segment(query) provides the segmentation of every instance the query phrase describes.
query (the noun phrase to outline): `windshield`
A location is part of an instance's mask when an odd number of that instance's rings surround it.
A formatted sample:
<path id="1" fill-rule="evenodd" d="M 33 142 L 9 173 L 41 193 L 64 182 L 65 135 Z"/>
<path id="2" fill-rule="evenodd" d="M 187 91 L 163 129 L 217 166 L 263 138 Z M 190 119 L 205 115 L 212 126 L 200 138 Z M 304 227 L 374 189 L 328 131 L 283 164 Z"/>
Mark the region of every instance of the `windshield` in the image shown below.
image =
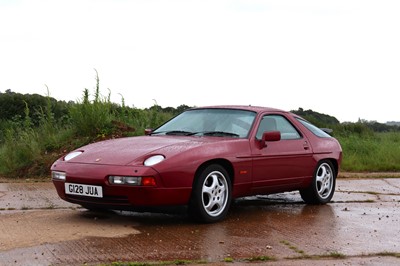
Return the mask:
<path id="1" fill-rule="evenodd" d="M 193 110 L 189 110 L 177 116 L 155 130 L 152 134 L 179 135 L 196 135 L 219 136 L 246 138 L 253 123 L 256 113 L 251 111 L 231 109 L 195 109 Z"/>

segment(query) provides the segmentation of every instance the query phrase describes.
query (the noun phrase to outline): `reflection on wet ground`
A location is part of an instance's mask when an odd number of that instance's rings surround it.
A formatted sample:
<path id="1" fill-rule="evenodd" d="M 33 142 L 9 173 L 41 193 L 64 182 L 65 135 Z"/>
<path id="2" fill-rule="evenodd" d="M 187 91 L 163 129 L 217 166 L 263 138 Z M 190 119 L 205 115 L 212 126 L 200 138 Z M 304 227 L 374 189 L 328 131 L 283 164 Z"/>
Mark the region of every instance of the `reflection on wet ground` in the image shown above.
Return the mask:
<path id="1" fill-rule="evenodd" d="M 378 180 L 339 180 L 333 204 L 318 206 L 304 205 L 298 193 L 288 193 L 266 196 L 250 197 L 238 200 L 234 203 L 226 220 L 215 224 L 195 224 L 184 214 L 159 214 L 124 212 L 89 212 L 82 209 L 73 210 L 62 208 L 43 210 L 37 210 L 47 215 L 55 213 L 65 221 L 79 221 L 84 224 L 79 230 L 84 231 L 91 227 L 98 227 L 94 234 L 82 235 L 77 238 L 57 239 L 41 244 L 20 247 L 1 251 L 0 263 L 22 265 L 76 264 L 121 261 L 165 261 L 181 259 L 220 262 L 232 257 L 236 261 L 260 257 L 276 258 L 280 264 L 291 262 L 288 258 L 304 258 L 315 255 L 322 256 L 344 255 L 348 256 L 375 255 L 379 253 L 400 253 L 400 215 L 398 211 L 400 202 L 400 179 Z M 112 230 L 121 230 L 117 238 L 107 232 L 107 226 Z M 0 228 L 3 234 L 7 234 L 6 229 Z M 400 259 L 392 258 L 395 262 L 400 263 Z M 61 227 L 68 227 L 68 223 L 63 223 Z M 2 218 L 9 214 L 2 213 Z"/>

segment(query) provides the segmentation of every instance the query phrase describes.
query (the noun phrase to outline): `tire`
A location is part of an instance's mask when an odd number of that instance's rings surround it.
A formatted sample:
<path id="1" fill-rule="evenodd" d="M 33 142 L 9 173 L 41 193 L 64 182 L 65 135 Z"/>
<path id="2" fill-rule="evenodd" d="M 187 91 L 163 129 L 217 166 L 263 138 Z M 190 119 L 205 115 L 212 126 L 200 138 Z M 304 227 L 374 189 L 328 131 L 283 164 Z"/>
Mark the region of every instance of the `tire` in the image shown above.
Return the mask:
<path id="1" fill-rule="evenodd" d="M 189 205 L 189 213 L 191 217 L 200 222 L 209 223 L 218 222 L 225 218 L 225 217 L 228 212 L 231 202 L 232 194 L 231 196 L 232 187 L 231 180 L 226 170 L 221 166 L 216 164 L 212 164 L 203 169 L 194 181 L 191 199 Z"/>
<path id="2" fill-rule="evenodd" d="M 311 204 L 325 204 L 331 201 L 335 190 L 336 180 L 336 175 L 335 170 L 331 162 L 327 160 L 321 160 L 318 164 L 314 173 L 313 179 L 311 184 L 307 189 L 300 190 L 300 194 L 302 198 L 306 203 Z"/>

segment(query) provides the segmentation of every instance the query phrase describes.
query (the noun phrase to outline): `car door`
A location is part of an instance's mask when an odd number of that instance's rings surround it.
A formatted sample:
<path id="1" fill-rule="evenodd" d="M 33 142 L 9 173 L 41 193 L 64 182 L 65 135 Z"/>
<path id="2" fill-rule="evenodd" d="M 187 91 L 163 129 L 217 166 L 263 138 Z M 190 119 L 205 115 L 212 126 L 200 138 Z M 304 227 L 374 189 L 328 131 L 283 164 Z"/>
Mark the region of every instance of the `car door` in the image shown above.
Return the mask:
<path id="1" fill-rule="evenodd" d="M 259 123 L 253 142 L 252 148 L 253 168 L 252 186 L 253 192 L 279 192 L 296 188 L 304 179 L 312 176 L 315 163 L 312 154 L 312 149 L 307 139 L 290 121 L 284 114 L 268 114 L 263 116 Z M 263 133 L 270 131 L 280 131 L 281 139 L 277 141 L 266 141 L 265 145 L 260 145 Z"/>

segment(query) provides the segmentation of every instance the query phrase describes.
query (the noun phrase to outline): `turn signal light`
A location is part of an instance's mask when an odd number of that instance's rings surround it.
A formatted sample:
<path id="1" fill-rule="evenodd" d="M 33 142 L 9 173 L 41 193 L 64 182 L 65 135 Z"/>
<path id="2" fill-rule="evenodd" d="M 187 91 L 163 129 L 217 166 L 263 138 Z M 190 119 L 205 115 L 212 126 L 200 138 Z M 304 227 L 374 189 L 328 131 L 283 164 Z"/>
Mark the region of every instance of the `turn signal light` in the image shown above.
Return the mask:
<path id="1" fill-rule="evenodd" d="M 142 178 L 141 182 L 142 186 L 156 186 L 156 183 L 154 177 L 142 177 Z"/>

